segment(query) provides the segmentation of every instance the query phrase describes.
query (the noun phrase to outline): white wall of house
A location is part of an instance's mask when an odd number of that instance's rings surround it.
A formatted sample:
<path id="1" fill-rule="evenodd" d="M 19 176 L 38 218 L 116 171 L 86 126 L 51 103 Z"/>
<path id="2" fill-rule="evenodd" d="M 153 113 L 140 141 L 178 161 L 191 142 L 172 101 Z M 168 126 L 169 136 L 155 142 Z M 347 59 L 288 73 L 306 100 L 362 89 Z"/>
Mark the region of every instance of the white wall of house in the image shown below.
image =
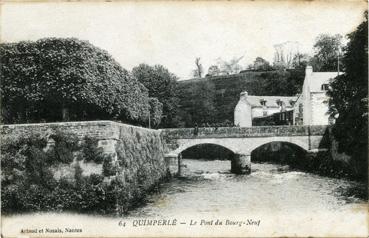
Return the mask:
<path id="1" fill-rule="evenodd" d="M 328 104 L 328 97 L 325 92 L 314 92 L 310 94 L 311 101 L 310 99 L 311 109 L 311 118 L 310 125 L 327 125 L 329 124 L 329 120 L 328 109 L 329 109 Z"/>
<path id="2" fill-rule="evenodd" d="M 280 112 L 280 107 L 252 107 L 252 118 L 259 117 L 268 116 L 278 112 Z M 263 113 L 266 112 L 266 115 Z"/>
<path id="3" fill-rule="evenodd" d="M 305 80 L 304 80 L 302 92 L 303 96 L 302 100 L 303 104 L 303 125 L 310 125 L 311 119 L 311 112 L 310 93 L 310 82 L 313 71 L 312 66 L 307 66 L 305 72 Z"/>
<path id="4" fill-rule="evenodd" d="M 252 112 L 251 105 L 248 103 L 247 98 L 247 92 L 241 92 L 240 97 L 240 99 L 237 104 L 234 111 L 234 123 L 236 126 L 243 127 L 251 127 L 252 125 Z"/>
<path id="5" fill-rule="evenodd" d="M 313 68 L 311 66 L 307 66 L 305 72 L 305 78 L 302 91 L 301 100 L 303 104 L 303 125 L 329 125 L 329 118 L 328 111 L 329 107 L 328 102 L 329 97 L 326 94 L 326 90 L 327 88 L 323 85 L 328 85 L 330 80 L 334 78 L 338 75 L 337 72 L 313 72 Z M 295 106 L 298 107 L 298 105 Z"/>

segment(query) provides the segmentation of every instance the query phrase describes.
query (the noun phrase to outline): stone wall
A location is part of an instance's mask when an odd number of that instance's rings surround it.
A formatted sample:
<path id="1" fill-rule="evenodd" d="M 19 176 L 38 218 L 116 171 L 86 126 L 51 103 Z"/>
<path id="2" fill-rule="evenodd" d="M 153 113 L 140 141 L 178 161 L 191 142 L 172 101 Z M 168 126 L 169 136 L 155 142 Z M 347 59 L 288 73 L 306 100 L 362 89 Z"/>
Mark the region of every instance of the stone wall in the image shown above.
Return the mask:
<path id="1" fill-rule="evenodd" d="M 71 164 L 58 164 L 50 168 L 56 180 L 63 178 L 70 180 L 74 180 L 76 164 L 82 169 L 82 176 L 88 176 L 92 174 L 97 174 L 104 177 L 103 179 L 104 183 L 110 183 L 115 180 L 115 191 L 117 199 L 117 208 L 121 211 L 125 211 L 136 202 L 145 196 L 146 193 L 168 175 L 168 167 L 165 161 L 164 154 L 164 145 L 161 138 L 160 131 L 127 125 L 110 121 L 90 121 L 88 122 L 73 122 L 53 123 L 31 124 L 7 125 L 0 126 L 0 134 L 2 140 L 18 138 L 38 134 L 42 137 L 50 139 L 57 131 L 78 136 L 81 142 L 85 136 L 97 139 L 98 143 L 97 146 L 102 148 L 103 154 L 108 156 L 111 169 L 110 173 L 106 173 L 101 163 L 78 161 L 76 157 Z"/>
<path id="2" fill-rule="evenodd" d="M 119 135 L 119 130 L 115 130 L 118 125 L 125 125 L 117 123 L 110 121 L 85 121 L 83 122 L 73 122 L 51 123 L 45 123 L 23 124 L 16 124 L 4 125 L 0 126 L 0 134 L 2 139 L 5 140 L 10 137 L 14 137 L 27 136 L 34 134 L 38 134 L 42 136 L 48 136 L 52 134 L 58 130 L 67 133 L 72 133 L 76 135 L 81 139 L 85 136 L 88 136 L 96 138 L 100 140 L 118 139 Z"/>
<path id="3" fill-rule="evenodd" d="M 189 138 L 235 138 L 258 137 L 266 137 L 289 136 L 307 136 L 324 135 L 327 129 L 327 126 L 260 126 L 258 127 L 220 127 L 198 128 L 198 132 L 195 136 L 194 128 L 163 129 L 162 131 L 163 137 L 169 139 L 174 138 L 178 139 Z"/>

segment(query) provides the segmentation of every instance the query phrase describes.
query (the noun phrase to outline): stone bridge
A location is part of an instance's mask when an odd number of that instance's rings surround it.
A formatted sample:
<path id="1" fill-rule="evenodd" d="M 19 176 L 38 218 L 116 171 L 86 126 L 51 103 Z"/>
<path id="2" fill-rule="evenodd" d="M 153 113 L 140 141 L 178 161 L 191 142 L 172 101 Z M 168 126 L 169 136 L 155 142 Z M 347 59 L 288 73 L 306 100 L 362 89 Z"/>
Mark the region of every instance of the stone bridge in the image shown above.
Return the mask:
<path id="1" fill-rule="evenodd" d="M 198 128 L 195 132 L 195 128 L 163 129 L 161 133 L 168 147 L 168 152 L 166 155 L 167 160 L 174 165 L 178 165 L 178 173 L 180 173 L 180 164 L 181 152 L 193 146 L 201 144 L 213 144 L 221 146 L 228 149 L 234 153 L 234 157 L 231 162 L 231 171 L 240 174 L 245 174 L 250 172 L 251 164 L 251 152 L 261 146 L 273 142 L 284 142 L 293 144 L 301 148 L 310 153 L 315 153 L 319 151 L 327 151 L 328 145 L 324 139 L 327 132 L 328 126 L 261 126 L 259 127 L 231 127 L 209 128 Z"/>

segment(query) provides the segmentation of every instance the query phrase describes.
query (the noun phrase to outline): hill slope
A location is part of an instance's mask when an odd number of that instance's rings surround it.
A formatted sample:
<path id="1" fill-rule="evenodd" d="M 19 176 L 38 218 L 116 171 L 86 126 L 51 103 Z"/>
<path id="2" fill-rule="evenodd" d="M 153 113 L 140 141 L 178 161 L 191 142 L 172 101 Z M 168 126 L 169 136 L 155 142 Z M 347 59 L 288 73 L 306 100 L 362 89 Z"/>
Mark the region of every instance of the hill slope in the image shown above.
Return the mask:
<path id="1" fill-rule="evenodd" d="M 253 71 L 232 75 L 212 77 L 197 79 L 192 79 L 178 82 L 178 95 L 180 99 L 179 117 L 181 118 L 181 126 L 192 127 L 196 124 L 200 125 L 204 123 L 223 123 L 227 121 L 233 123 L 233 111 L 239 99 L 239 96 L 242 91 L 247 91 L 249 95 L 282 96 L 292 96 L 300 92 L 304 77 L 304 71 L 292 70 L 294 71 L 279 71 L 257 72 Z"/>

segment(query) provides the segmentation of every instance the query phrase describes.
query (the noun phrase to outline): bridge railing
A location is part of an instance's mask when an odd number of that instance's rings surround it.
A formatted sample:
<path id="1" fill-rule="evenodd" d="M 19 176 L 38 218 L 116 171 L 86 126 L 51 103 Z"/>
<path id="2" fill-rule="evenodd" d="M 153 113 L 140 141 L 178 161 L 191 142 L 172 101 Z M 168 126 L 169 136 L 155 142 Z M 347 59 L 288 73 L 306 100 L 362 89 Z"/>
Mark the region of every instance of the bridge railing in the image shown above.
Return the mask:
<path id="1" fill-rule="evenodd" d="M 323 135 L 330 126 L 322 125 L 315 126 L 266 126 L 244 127 L 205 127 L 207 128 L 202 127 L 198 128 L 196 133 L 194 128 L 184 128 L 162 129 L 161 132 L 164 137 L 169 138 L 211 138 L 220 138 L 251 137 L 290 136 Z"/>

